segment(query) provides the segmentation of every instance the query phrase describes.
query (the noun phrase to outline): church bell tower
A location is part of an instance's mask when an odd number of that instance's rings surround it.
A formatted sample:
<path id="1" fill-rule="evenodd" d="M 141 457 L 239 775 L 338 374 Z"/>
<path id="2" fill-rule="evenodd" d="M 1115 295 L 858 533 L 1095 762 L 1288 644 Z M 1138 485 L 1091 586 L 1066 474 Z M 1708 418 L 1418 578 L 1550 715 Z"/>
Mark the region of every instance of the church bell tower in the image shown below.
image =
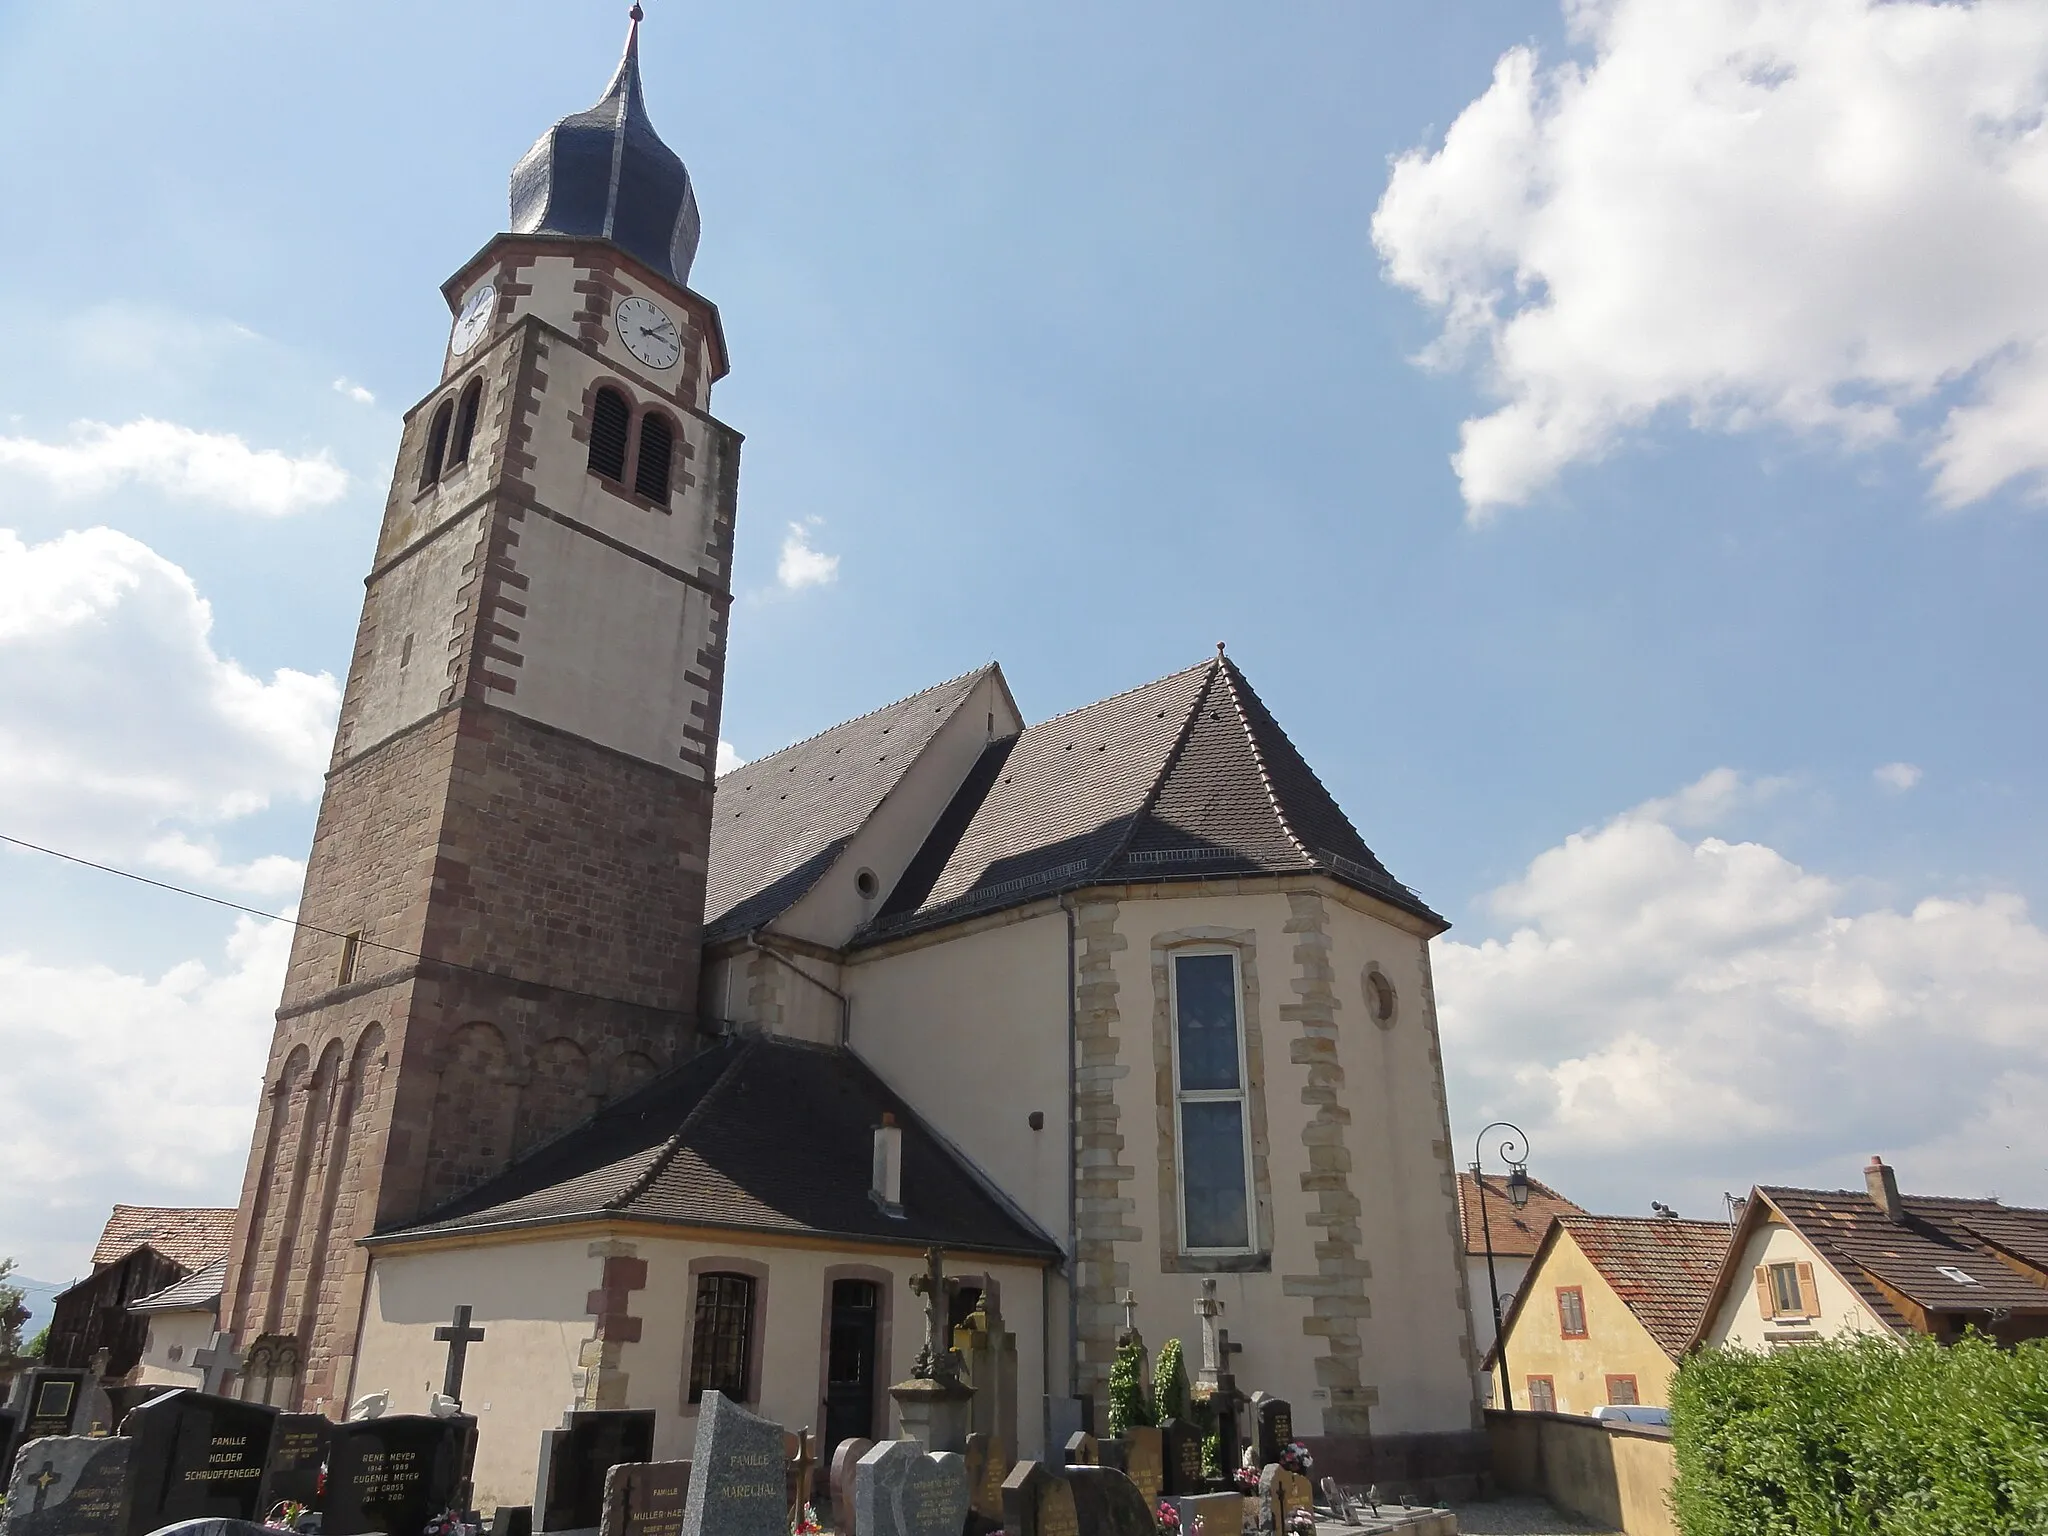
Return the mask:
<path id="1" fill-rule="evenodd" d="M 407 415 L 359 626 L 251 1150 L 221 1312 L 245 1358 L 241 1395 L 342 1415 L 360 1325 L 368 1258 L 358 1239 L 436 1208 L 689 1054 L 694 1036 L 701 926 L 730 589 L 739 435 L 709 415 L 710 386 L 728 370 L 718 311 L 687 285 L 700 222 L 687 169 L 654 132 L 642 97 L 636 8 L 619 68 L 598 104 L 551 127 L 512 171 L 510 231 L 493 239 L 442 286 L 453 319 L 439 382 Z"/>

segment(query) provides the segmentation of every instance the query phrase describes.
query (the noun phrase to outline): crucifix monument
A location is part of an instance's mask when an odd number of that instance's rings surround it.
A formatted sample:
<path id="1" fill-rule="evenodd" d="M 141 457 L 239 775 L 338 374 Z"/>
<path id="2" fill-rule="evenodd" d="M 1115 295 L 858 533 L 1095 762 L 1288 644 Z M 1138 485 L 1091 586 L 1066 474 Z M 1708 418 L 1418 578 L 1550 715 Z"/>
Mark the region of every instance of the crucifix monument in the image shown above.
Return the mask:
<path id="1" fill-rule="evenodd" d="M 436 1327 L 434 1339 L 449 1346 L 444 1378 L 443 1395 L 460 1403 L 468 1346 L 485 1338 L 485 1329 L 471 1326 L 472 1308 L 468 1303 L 456 1306 L 450 1325 Z"/>
<path id="2" fill-rule="evenodd" d="M 194 1352 L 190 1363 L 202 1372 L 201 1390 L 208 1395 L 222 1395 L 227 1377 L 240 1370 L 245 1358 L 233 1348 L 232 1339 L 227 1333 L 215 1330 L 206 1346 Z"/>

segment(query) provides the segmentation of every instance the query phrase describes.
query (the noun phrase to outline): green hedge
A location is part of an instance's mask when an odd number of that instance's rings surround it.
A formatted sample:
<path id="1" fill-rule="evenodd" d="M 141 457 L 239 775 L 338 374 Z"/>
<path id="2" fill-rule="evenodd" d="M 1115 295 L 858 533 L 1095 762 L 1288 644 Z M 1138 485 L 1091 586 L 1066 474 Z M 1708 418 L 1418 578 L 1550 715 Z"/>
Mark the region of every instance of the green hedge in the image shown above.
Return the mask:
<path id="1" fill-rule="evenodd" d="M 1672 1500 L 1684 1536 L 2032 1536 L 2048 1531 L 2048 1340 L 2006 1351 L 1973 1334 L 1949 1348 L 1927 1339 L 1849 1338 L 1762 1353 L 1709 1349 L 1687 1360 L 1673 1379 L 1671 1398 L 1677 1477 Z"/>

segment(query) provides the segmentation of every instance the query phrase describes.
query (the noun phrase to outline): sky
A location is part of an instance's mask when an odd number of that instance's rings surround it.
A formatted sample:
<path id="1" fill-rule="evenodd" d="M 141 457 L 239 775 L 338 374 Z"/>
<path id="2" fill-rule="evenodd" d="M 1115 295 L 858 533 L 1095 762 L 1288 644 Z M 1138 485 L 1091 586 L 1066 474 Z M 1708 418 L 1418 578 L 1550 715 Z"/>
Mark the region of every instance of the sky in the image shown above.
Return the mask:
<path id="1" fill-rule="evenodd" d="M 1388 866 L 1454 923 L 1433 952 L 1457 1155 L 1495 1118 L 1527 1130 L 1531 1171 L 1592 1210 L 1710 1216 L 1754 1182 L 1846 1187 L 1881 1152 L 1909 1190 L 2047 1203 L 2048 975 L 2041 578 L 2048 542 L 2048 8 L 1903 0 L 1464 0 L 1454 7 L 1320 0 L 1253 9 L 1209 1 L 651 5 L 642 45 L 650 114 L 693 171 L 705 229 L 692 284 L 720 306 L 734 362 L 713 411 L 745 434 L 724 737 L 746 759 L 994 658 L 1037 719 L 1196 662 L 1222 640 Z M 400 417 L 435 381 L 449 317 L 437 286 L 504 225 L 508 170 L 547 125 L 601 93 L 626 27 L 614 4 L 0 4 L 0 831 L 278 914 L 293 910 Z M 235 1203 L 286 949 L 284 926 L 0 847 L 0 1249 L 41 1280 L 80 1274 L 111 1203 Z"/>

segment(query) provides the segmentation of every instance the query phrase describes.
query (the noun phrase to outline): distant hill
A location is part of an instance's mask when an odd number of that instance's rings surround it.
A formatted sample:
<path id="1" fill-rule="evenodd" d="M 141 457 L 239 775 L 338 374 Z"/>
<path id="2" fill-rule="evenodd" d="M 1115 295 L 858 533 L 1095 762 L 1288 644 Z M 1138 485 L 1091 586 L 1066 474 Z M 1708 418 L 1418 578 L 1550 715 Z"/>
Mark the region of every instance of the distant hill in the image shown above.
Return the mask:
<path id="1" fill-rule="evenodd" d="M 25 1346 L 52 1319 L 54 1298 L 74 1282 L 46 1282 L 17 1274 L 9 1277 L 5 1284 L 19 1287 L 24 1293 L 24 1303 L 30 1311 L 30 1321 L 24 1326 L 22 1338 Z"/>

